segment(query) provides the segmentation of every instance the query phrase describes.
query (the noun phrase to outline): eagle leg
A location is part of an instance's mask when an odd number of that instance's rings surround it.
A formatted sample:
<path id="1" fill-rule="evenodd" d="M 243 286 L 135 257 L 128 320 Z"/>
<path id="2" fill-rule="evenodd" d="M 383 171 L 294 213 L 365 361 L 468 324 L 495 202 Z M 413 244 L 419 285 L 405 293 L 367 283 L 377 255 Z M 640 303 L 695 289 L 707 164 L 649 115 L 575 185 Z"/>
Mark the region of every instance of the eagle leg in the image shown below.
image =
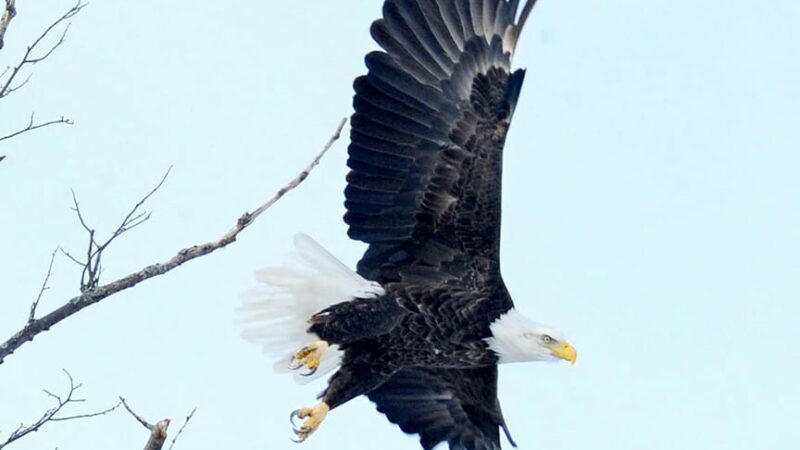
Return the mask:
<path id="1" fill-rule="evenodd" d="M 293 427 L 293 431 L 298 439 L 291 439 L 297 443 L 302 443 L 313 433 L 317 430 L 326 417 L 330 409 L 327 403 L 321 402 L 315 406 L 308 408 L 303 408 L 293 411 L 290 416 L 290 421 Z M 295 422 L 295 418 L 306 419 L 299 427 Z"/>
<path id="2" fill-rule="evenodd" d="M 317 372 L 320 365 L 323 354 L 328 349 L 329 345 L 326 341 L 320 340 L 307 345 L 295 353 L 289 362 L 288 366 L 290 370 L 297 370 L 303 367 L 308 368 L 307 372 L 300 374 L 304 376 L 310 376 Z"/>

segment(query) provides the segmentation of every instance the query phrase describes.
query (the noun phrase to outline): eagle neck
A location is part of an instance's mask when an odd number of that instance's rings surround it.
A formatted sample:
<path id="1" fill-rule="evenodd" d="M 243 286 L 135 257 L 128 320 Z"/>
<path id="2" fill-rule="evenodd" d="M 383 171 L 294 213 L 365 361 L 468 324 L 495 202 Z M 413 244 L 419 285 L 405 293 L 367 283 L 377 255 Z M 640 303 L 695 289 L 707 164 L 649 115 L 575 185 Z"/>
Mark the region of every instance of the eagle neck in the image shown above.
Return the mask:
<path id="1" fill-rule="evenodd" d="M 495 354 L 499 363 L 508 363 L 530 361 L 539 359 L 536 354 L 533 354 L 529 346 L 524 345 L 525 339 L 521 338 L 536 324 L 520 313 L 513 307 L 489 325 L 491 336 L 485 339 L 488 346 Z"/>

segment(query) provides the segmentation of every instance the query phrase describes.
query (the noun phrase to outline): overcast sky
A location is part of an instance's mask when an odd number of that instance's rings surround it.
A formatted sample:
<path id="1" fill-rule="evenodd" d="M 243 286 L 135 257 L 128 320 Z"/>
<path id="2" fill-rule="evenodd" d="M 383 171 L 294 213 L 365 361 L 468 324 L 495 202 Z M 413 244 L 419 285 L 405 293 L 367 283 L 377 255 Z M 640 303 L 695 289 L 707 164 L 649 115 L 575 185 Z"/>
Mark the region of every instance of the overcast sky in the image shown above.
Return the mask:
<path id="1" fill-rule="evenodd" d="M 536 320 L 562 329 L 579 351 L 578 364 L 518 364 L 500 369 L 500 398 L 512 433 L 522 449 L 626 450 L 791 448 L 800 444 L 800 405 L 797 321 L 800 316 L 800 27 L 800 5 L 795 1 L 540 0 L 514 60 L 529 69 L 506 149 L 502 259 L 504 275 L 518 308 Z M 363 55 L 374 47 L 367 29 L 381 11 L 377 0 L 236 2 L 93 2 L 74 20 L 65 45 L 35 68 L 28 86 L 0 102 L 0 136 L 24 126 L 31 111 L 44 120 L 65 114 L 75 126 L 50 127 L 0 144 L 0 203 L 0 341 L 23 325 L 56 245 L 82 255 L 87 239 L 70 207 L 73 189 L 89 222 L 103 235 L 114 230 L 129 208 L 173 166 L 171 177 L 148 204 L 153 219 L 116 242 L 105 257 L 104 283 L 174 255 L 180 248 L 218 238 L 244 213 L 277 191 L 315 155 L 341 118 L 351 113 L 352 79 L 364 72 Z M 21 421 L 32 422 L 51 404 L 41 390 L 65 391 L 64 367 L 84 386 L 70 415 L 105 409 L 121 394 L 149 421 L 172 417 L 174 434 L 187 412 L 199 408 L 176 449 L 414 449 L 419 447 L 361 397 L 336 410 L 302 448 L 290 443 L 289 411 L 312 404 L 325 383 L 296 388 L 290 377 L 275 375 L 260 349 L 240 339 L 232 314 L 255 269 L 284 261 L 296 231 L 309 233 L 351 266 L 365 247 L 348 239 L 342 217 L 346 141 L 341 140 L 303 186 L 283 199 L 230 247 L 95 305 L 27 344 L 0 366 L 0 443 Z M 18 450 L 141 448 L 148 433 L 122 411 L 99 418 L 51 425 L 11 447 Z M 39 31 L 73 4 L 70 0 L 20 2 L 0 56 L 0 66 L 12 65 Z M 60 256 L 40 311 L 53 309 L 77 293 L 80 269 Z"/>

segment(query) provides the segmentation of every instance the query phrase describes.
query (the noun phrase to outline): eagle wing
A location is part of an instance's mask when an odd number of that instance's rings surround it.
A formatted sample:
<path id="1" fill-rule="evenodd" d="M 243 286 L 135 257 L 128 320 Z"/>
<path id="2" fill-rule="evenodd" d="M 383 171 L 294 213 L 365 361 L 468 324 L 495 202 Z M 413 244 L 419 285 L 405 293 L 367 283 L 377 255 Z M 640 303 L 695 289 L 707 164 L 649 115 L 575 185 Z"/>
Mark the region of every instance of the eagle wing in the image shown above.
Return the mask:
<path id="1" fill-rule="evenodd" d="M 422 447 L 427 450 L 433 448 L 441 442 L 447 442 L 452 450 L 500 450 L 499 428 L 503 429 L 512 445 L 516 446 L 508 433 L 497 398 L 497 366 L 475 369 L 431 369 L 413 368 L 399 371 L 387 382 L 367 395 L 376 404 L 378 411 L 385 414 L 390 421 L 396 424 L 406 433 L 419 434 Z"/>
<path id="2" fill-rule="evenodd" d="M 478 289 L 499 278 L 499 256 L 502 150 L 524 76 L 524 70 L 511 71 L 511 59 L 520 32 L 535 0 L 528 0 L 517 20 L 519 0 L 386 0 L 382 18 L 372 24 L 372 35 L 384 50 L 367 54 L 368 74 L 356 79 L 352 124 L 345 220 L 351 237 L 370 244 L 357 269 L 363 276 L 384 283 L 443 285 L 452 280 L 467 290 Z"/>

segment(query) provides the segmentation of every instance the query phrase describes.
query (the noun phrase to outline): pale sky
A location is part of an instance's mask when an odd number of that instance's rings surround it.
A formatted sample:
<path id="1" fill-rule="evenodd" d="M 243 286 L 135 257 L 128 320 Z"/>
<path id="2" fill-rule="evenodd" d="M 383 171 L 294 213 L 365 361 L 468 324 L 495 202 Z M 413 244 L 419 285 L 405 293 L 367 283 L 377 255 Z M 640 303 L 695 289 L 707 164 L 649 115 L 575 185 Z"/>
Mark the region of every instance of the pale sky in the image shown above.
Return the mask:
<path id="1" fill-rule="evenodd" d="M 506 149 L 502 258 L 505 280 L 521 312 L 562 330 L 579 351 L 578 364 L 519 364 L 500 368 L 500 397 L 510 429 L 521 449 L 573 450 L 786 449 L 800 445 L 800 364 L 796 355 L 800 292 L 800 4 L 794 1 L 540 0 L 518 49 L 515 64 L 529 69 Z M 0 197 L 5 213 L 0 215 L 0 341 L 22 326 L 56 245 L 82 255 L 87 239 L 70 208 L 73 188 L 89 221 L 102 233 L 111 232 L 129 209 L 173 165 L 172 176 L 149 203 L 152 220 L 119 240 L 107 253 L 102 281 L 108 282 L 175 254 L 178 249 L 220 237 L 242 213 L 274 194 L 312 158 L 350 109 L 352 80 L 364 71 L 363 56 L 374 47 L 367 29 L 381 11 L 378 1 L 343 0 L 296 2 L 93 2 L 74 20 L 66 43 L 52 58 L 36 66 L 29 86 L 0 102 L 0 136 L 24 126 L 31 111 L 43 120 L 64 115 L 76 121 L 73 127 L 52 127 L 0 144 Z M 416 449 L 419 444 L 392 425 L 363 397 L 332 412 L 318 432 L 299 448 L 290 442 L 289 411 L 314 404 L 323 383 L 298 388 L 288 376 L 275 374 L 260 349 L 240 339 L 232 318 L 242 292 L 253 286 L 253 270 L 284 261 L 296 231 L 307 232 L 351 266 L 365 247 L 348 239 L 342 220 L 346 141 L 341 140 L 303 186 L 283 199 L 230 247 L 95 305 L 38 337 L 0 365 L 0 443 L 22 421 L 30 424 L 51 404 L 41 389 L 64 392 L 64 367 L 84 386 L 79 394 L 87 400 L 66 412 L 71 415 L 105 409 L 121 394 L 149 421 L 173 418 L 173 435 L 193 406 L 198 412 L 179 440 L 176 449 Z M 15 450 L 141 448 L 148 432 L 121 410 L 101 418 L 54 424 L 8 448 Z M 15 63 L 32 37 L 73 4 L 71 0 L 20 2 L 0 56 L 0 67 Z M 78 293 L 79 267 L 59 257 L 40 311 L 47 312 Z"/>

